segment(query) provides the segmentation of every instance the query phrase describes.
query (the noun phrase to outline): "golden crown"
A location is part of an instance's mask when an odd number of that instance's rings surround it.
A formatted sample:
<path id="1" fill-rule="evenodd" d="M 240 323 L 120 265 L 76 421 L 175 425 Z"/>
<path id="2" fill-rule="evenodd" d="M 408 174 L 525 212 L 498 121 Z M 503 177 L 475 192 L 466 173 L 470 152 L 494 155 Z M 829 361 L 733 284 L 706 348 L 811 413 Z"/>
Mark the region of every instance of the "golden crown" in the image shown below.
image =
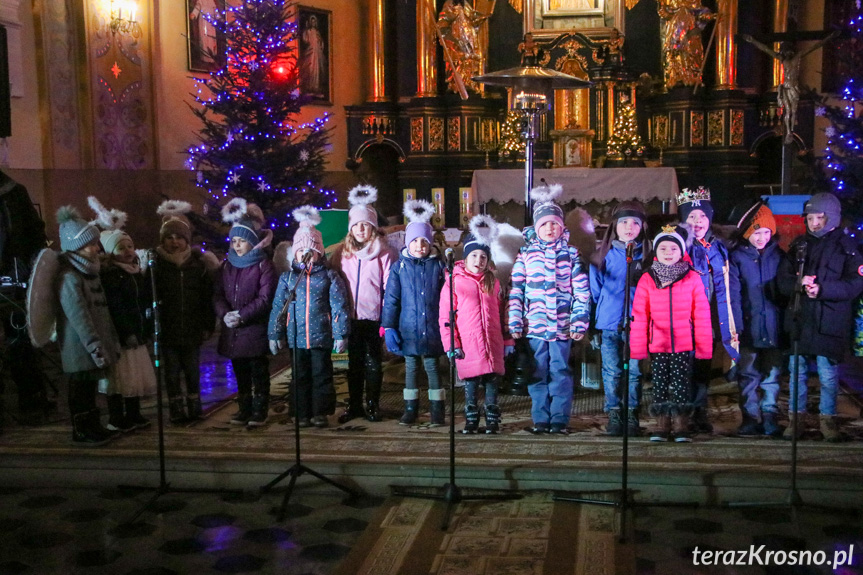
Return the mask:
<path id="1" fill-rule="evenodd" d="M 699 185 L 698 189 L 692 190 L 684 187 L 677 197 L 677 205 L 679 206 L 686 203 L 693 203 L 703 201 L 711 201 L 710 189 Z"/>

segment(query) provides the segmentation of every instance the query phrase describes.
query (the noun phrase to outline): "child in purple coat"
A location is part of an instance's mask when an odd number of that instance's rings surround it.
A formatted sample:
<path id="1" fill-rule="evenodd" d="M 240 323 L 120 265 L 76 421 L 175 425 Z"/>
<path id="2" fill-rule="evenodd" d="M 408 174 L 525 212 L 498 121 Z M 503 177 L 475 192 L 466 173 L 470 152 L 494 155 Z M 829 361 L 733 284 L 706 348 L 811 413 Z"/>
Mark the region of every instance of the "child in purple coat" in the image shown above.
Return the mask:
<path id="1" fill-rule="evenodd" d="M 277 272 L 264 249 L 272 243 L 273 232 L 263 228 L 264 217 L 259 207 L 236 197 L 223 208 L 223 220 L 233 225 L 230 231 L 231 244 L 227 261 L 221 265 L 219 277 L 215 283 L 214 304 L 217 316 L 224 324 L 218 343 L 218 353 L 231 359 L 237 383 L 239 408 L 230 421 L 233 425 L 263 426 L 267 420 L 269 404 L 270 377 L 267 353 L 268 349 L 267 327 L 277 282 Z"/>

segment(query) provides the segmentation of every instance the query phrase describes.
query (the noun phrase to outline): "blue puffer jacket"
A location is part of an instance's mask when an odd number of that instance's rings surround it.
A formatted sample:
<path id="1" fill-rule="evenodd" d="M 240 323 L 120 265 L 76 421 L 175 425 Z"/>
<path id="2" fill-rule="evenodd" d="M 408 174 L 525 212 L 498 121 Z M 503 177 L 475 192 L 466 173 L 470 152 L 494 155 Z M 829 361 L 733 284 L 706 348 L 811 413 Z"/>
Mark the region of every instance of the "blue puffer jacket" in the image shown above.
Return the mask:
<path id="1" fill-rule="evenodd" d="M 398 261 L 391 267 L 386 289 L 381 324 L 385 328 L 394 328 L 398 330 L 403 341 L 400 354 L 411 356 L 438 356 L 444 353 L 438 321 L 441 290 L 444 284 L 444 264 L 435 254 L 422 259 L 411 256 L 405 247 L 402 252 Z"/>
<path id="2" fill-rule="evenodd" d="M 623 316 L 625 283 L 626 259 L 625 244 L 619 241 L 614 241 L 604 259 L 605 265 L 603 270 L 591 263 L 590 268 L 590 278 L 591 297 L 595 319 L 592 327 L 597 330 L 617 330 Z M 642 273 L 642 244 L 638 243 L 633 252 L 633 261 L 631 283 L 630 303 L 634 298 L 637 284 Z"/>
<path id="3" fill-rule="evenodd" d="M 350 313 L 347 290 L 340 275 L 326 266 L 324 262 L 318 261 L 306 271 L 293 262 L 291 271 L 281 274 L 269 319 L 268 340 L 282 340 L 287 335 L 288 347 L 294 348 L 294 324 L 295 320 L 299 343 L 297 347 L 304 349 L 318 348 L 331 349 L 335 340 L 346 339 L 349 332 Z M 289 309 L 285 323 L 277 321 L 291 290 L 296 283 L 296 318 L 290 317 Z"/>
<path id="4" fill-rule="evenodd" d="M 782 307 L 777 281 L 777 270 L 784 254 L 775 239 L 771 240 L 761 253 L 747 241 L 743 242 L 731 252 L 729 258 L 731 284 L 737 286 L 737 291 L 730 295 L 736 318 L 741 316 L 740 335 L 741 344 L 747 347 L 761 349 L 782 347 Z"/>
<path id="5" fill-rule="evenodd" d="M 717 322 L 723 345 L 730 356 L 736 362 L 739 358 L 738 327 L 741 323 L 741 318 L 735 314 L 728 297 L 728 293 L 734 293 L 740 289 L 736 285 L 731 285 L 732 280 L 729 273 L 728 250 L 720 239 L 715 237 L 712 232 L 708 232 L 703 243 L 695 239 L 689 251 L 693 267 L 701 276 L 711 307 L 711 312 L 714 322 L 714 327 Z"/>

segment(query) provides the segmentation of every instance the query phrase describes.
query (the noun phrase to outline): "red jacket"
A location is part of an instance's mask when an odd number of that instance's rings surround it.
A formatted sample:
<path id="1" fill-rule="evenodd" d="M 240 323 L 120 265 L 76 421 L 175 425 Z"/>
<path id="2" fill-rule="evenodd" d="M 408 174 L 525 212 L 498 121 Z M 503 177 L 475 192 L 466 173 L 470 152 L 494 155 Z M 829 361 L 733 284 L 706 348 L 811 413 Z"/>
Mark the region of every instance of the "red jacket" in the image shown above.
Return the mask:
<path id="1" fill-rule="evenodd" d="M 504 359 L 504 345 L 515 345 L 509 335 L 504 333 L 502 315 L 505 311 L 500 284 L 496 279 L 492 293 L 484 293 L 481 288 L 482 275 L 469 274 L 461 261 L 455 264 L 453 275 L 455 279 L 454 302 L 456 313 L 455 348 L 463 350 L 465 358 L 456 360 L 459 378 L 466 379 L 493 373 L 501 375 L 505 374 Z M 445 350 L 450 350 L 450 331 L 449 327 L 450 297 L 449 288 L 450 278 L 448 274 L 441 294 L 439 320 L 442 342 Z"/>
<path id="2" fill-rule="evenodd" d="M 649 269 L 639 280 L 633 304 L 633 319 L 631 324 L 630 349 L 632 359 L 646 359 L 649 353 L 674 353 L 694 351 L 696 359 L 711 359 L 713 345 L 710 309 L 701 278 L 696 272 L 690 271 L 681 278 L 664 288 L 659 288 L 652 273 Z"/>

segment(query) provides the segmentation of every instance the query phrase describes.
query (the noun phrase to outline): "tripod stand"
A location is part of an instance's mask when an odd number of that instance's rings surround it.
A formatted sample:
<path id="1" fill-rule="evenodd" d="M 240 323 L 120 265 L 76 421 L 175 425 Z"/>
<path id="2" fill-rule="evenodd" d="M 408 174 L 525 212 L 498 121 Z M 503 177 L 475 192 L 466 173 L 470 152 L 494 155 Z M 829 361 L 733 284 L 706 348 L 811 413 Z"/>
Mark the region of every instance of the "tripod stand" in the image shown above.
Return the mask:
<path id="1" fill-rule="evenodd" d="M 621 485 L 620 489 L 586 492 L 577 492 L 581 494 L 605 494 L 613 497 L 607 499 L 577 496 L 554 496 L 554 501 L 564 501 L 597 505 L 612 506 L 620 508 L 621 516 L 621 532 L 620 543 L 626 543 L 627 512 L 629 507 L 643 506 L 681 506 L 694 507 L 698 504 L 678 503 L 637 503 L 632 498 L 634 491 L 628 488 L 628 452 L 629 426 L 625 423 L 623 430 L 621 475 Z M 623 385 L 627 387 L 622 394 L 623 398 L 623 412 L 628 415 L 629 411 L 629 382 L 631 367 L 631 352 L 629 343 L 631 328 L 631 310 L 632 266 L 634 259 L 634 242 L 628 242 L 626 248 L 626 262 L 623 316 L 618 329 L 622 335 L 623 368 L 620 380 L 622 389 Z"/>
<path id="2" fill-rule="evenodd" d="M 464 501 L 491 500 L 506 500 L 521 499 L 521 494 L 502 491 L 497 492 L 473 493 L 466 495 L 456 483 L 455 470 L 455 402 L 454 387 L 450 394 L 449 457 L 449 483 L 445 484 L 433 493 L 425 491 L 418 491 L 405 486 L 391 485 L 392 495 L 406 497 L 421 498 L 445 501 L 447 505 L 441 528 L 444 532 L 448 528 L 453 506 Z M 449 303 L 450 353 L 449 358 L 450 382 L 456 382 L 456 359 L 454 355 L 455 348 L 456 311 L 454 307 L 454 299 L 453 252 L 451 248 L 446 250 L 447 268 L 449 275 Z"/>
<path id="3" fill-rule="evenodd" d="M 158 487 L 132 486 L 120 486 L 121 489 L 140 490 L 153 490 L 154 492 L 150 499 L 132 516 L 123 524 L 127 525 L 132 524 L 153 503 L 163 495 L 173 492 L 194 493 L 238 493 L 240 490 L 234 490 L 210 488 L 176 488 L 171 486 L 166 479 L 163 400 L 164 378 L 164 368 L 161 358 L 161 325 L 160 308 L 157 288 L 156 251 L 151 249 L 148 253 L 148 265 L 153 296 L 152 306 L 154 329 L 154 361 L 157 374 L 157 388 L 156 392 L 157 406 L 158 440 L 158 447 L 160 478 Z"/>
<path id="4" fill-rule="evenodd" d="M 266 493 L 285 478 L 290 477 L 289 483 L 281 504 L 277 518 L 283 522 L 286 512 L 288 503 L 298 478 L 307 473 L 328 484 L 343 491 L 352 497 L 357 497 L 358 493 L 313 470 L 302 463 L 301 452 L 300 413 L 297 371 L 299 362 L 298 353 L 299 342 L 296 309 L 296 290 L 304 275 L 308 277 L 311 272 L 311 260 L 313 251 L 309 250 L 303 261 L 303 271 L 299 273 L 296 281 L 288 293 L 288 298 L 283 309 L 289 310 L 287 317 L 293 319 L 292 335 L 294 344 L 292 350 L 291 384 L 294 407 L 295 463 L 259 490 L 262 493 Z"/>

